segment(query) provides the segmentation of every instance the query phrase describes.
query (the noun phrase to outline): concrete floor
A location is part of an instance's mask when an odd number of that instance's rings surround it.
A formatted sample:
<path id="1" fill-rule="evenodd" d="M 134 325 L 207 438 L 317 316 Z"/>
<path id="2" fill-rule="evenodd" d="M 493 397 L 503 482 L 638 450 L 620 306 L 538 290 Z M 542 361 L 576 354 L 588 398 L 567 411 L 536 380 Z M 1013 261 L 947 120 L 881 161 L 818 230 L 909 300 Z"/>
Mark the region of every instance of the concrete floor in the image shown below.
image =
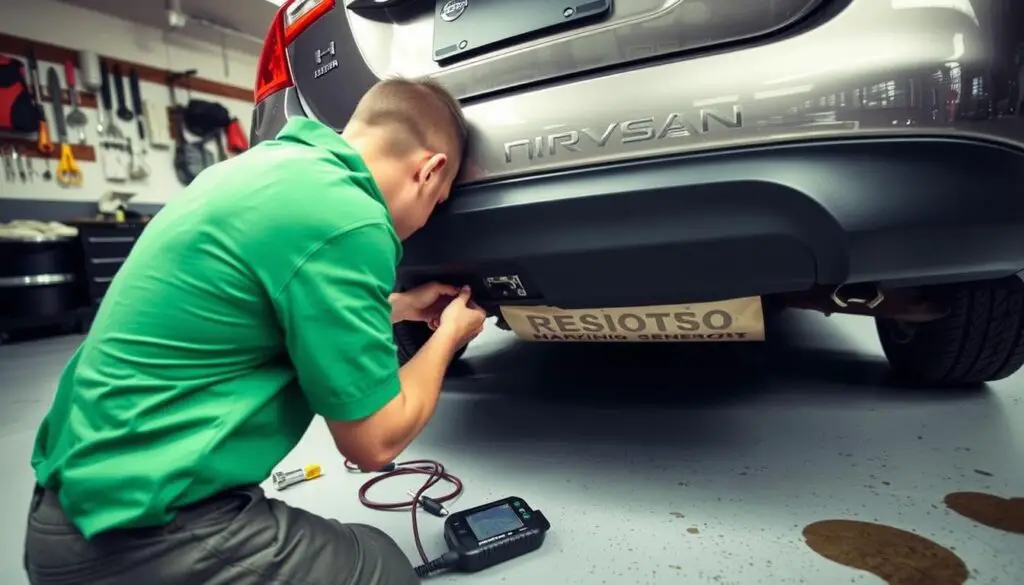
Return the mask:
<path id="1" fill-rule="evenodd" d="M 449 381 L 435 419 L 404 457 L 438 459 L 466 482 L 466 493 L 451 508 L 466 507 L 514 494 L 543 510 L 554 526 L 544 547 L 533 554 L 478 574 L 441 577 L 438 583 L 651 584 L 877 584 L 884 579 L 825 559 L 806 544 L 803 527 L 820 520 L 843 519 L 874 522 L 918 533 L 960 556 L 973 583 L 1012 585 L 1024 581 L 1024 535 L 989 527 L 948 510 L 943 499 L 952 492 L 983 492 L 1007 498 L 1024 496 L 1024 376 L 1019 375 L 983 391 L 931 393 L 885 388 L 886 369 L 870 321 L 793 312 L 774 324 L 770 342 L 756 345 L 652 346 L 560 346 L 518 343 L 501 331 L 488 331 L 471 347 L 466 366 Z M 0 584 L 25 584 L 20 565 L 22 526 L 32 481 L 28 460 L 35 428 L 46 409 L 59 371 L 78 338 L 63 338 L 0 348 L 0 465 L 12 475 L 0 484 L 0 514 L 8 528 L 0 537 Z M 374 523 L 394 536 L 412 559 L 416 556 L 407 512 L 383 513 L 362 508 L 355 493 L 366 476 L 346 474 L 322 424 L 316 422 L 282 468 L 320 462 L 327 475 L 279 494 L 288 502 L 343 521 Z M 924 567 L 914 559 L 888 558 L 912 546 L 893 541 L 856 544 L 846 539 L 847 548 L 891 572 L 889 583 L 944 585 L 964 582 L 955 572 L 919 568 L 916 579 L 897 575 L 900 567 Z M 443 552 L 440 522 L 426 515 L 420 525 L 429 555 Z M 372 493 L 377 499 L 399 497 L 414 484 L 398 480 Z M 998 518 L 1022 517 L 1018 499 L 993 512 Z"/>

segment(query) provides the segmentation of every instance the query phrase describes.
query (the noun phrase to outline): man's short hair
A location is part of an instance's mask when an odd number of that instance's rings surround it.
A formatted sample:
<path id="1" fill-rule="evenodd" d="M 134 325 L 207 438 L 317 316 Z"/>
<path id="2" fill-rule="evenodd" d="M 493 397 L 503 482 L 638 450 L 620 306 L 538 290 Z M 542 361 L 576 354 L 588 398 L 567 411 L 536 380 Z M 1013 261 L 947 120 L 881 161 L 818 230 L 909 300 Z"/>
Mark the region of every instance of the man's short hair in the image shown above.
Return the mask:
<path id="1" fill-rule="evenodd" d="M 468 127 L 459 102 L 442 84 L 430 78 L 410 79 L 397 77 L 379 81 L 362 97 L 351 117 L 351 122 L 368 127 L 388 126 L 389 135 L 394 137 L 390 146 L 397 155 L 406 154 L 420 148 L 446 153 L 457 162 L 464 153 L 468 135 Z"/>

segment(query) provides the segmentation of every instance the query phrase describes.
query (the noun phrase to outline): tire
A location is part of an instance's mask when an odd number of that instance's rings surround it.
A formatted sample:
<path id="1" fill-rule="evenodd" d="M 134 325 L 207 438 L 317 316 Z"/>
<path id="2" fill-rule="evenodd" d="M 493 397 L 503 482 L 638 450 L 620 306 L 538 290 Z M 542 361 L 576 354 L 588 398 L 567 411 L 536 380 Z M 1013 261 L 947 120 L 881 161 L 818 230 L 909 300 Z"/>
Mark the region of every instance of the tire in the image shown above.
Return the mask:
<path id="1" fill-rule="evenodd" d="M 398 352 L 399 364 L 403 365 L 413 357 L 416 353 L 429 339 L 433 332 L 426 323 L 405 321 L 394 324 L 394 337 Z M 458 361 L 466 350 L 465 346 L 456 352 L 452 362 Z"/>
<path id="2" fill-rule="evenodd" d="M 939 320 L 911 325 L 890 319 L 875 319 L 882 347 L 896 377 L 907 384 L 921 386 L 970 387 L 1006 378 L 1019 370 L 1024 363 L 1024 282 L 1016 276 L 1003 279 L 945 286 L 951 312 Z"/>

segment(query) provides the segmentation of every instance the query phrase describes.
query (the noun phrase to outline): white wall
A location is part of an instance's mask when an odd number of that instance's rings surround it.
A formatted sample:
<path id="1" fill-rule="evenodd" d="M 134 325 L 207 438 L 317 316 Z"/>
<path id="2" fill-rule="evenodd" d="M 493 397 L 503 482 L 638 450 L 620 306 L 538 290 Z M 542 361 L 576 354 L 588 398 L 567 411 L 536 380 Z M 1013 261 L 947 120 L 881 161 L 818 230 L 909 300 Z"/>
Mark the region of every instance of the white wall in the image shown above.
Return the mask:
<path id="1" fill-rule="evenodd" d="M 246 88 L 254 85 L 257 56 L 229 50 L 158 29 L 143 26 L 99 13 L 50 0 L 0 0 L 0 32 L 78 50 L 89 50 L 101 55 L 168 70 L 198 69 L 198 77 Z M 105 180 L 99 158 L 101 154 L 97 148 L 97 162 L 79 162 L 84 178 L 82 187 L 62 188 L 54 181 L 44 182 L 38 175 L 33 183 L 5 182 L 0 172 L 0 206 L 3 199 L 31 199 L 61 201 L 94 201 L 110 190 L 136 192 L 133 202 L 162 204 L 173 198 L 183 187 L 177 179 L 172 165 L 173 149 L 156 150 L 147 145 L 148 179 L 114 184 Z M 237 118 L 248 138 L 252 103 L 192 91 L 193 98 L 220 102 Z M 163 114 L 170 103 L 170 95 L 166 86 L 141 80 L 142 99 L 149 102 L 151 110 Z M 82 108 L 90 122 L 86 126 L 86 144 L 98 147 L 97 110 Z M 138 143 L 135 121 L 127 123 L 117 120 L 122 133 Z M 55 66 L 64 84 L 63 64 L 40 61 L 40 71 L 44 80 L 49 67 Z M 56 143 L 56 131 L 51 104 L 45 104 L 51 134 Z M 177 98 L 182 104 L 189 98 L 185 89 L 176 88 Z M 34 169 L 41 174 L 45 167 L 43 159 L 37 158 L 33 160 Z M 71 142 L 78 142 L 77 131 L 69 130 Z M 125 70 L 126 98 L 131 99 Z M 56 161 L 51 161 L 51 169 L 56 171 Z M 13 55 L 24 61 L 24 55 Z M 65 115 L 71 106 L 65 105 Z"/>

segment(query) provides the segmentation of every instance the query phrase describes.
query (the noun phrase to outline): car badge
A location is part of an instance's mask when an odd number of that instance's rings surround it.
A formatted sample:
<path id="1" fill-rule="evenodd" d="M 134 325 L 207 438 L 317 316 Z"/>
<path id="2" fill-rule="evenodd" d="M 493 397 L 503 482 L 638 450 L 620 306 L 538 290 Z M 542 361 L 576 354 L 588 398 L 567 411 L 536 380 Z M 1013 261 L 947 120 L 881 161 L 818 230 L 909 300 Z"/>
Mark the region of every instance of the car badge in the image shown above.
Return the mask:
<path id="1" fill-rule="evenodd" d="M 447 22 L 453 22 L 462 16 L 468 8 L 469 0 L 449 0 L 441 7 L 441 19 Z"/>

